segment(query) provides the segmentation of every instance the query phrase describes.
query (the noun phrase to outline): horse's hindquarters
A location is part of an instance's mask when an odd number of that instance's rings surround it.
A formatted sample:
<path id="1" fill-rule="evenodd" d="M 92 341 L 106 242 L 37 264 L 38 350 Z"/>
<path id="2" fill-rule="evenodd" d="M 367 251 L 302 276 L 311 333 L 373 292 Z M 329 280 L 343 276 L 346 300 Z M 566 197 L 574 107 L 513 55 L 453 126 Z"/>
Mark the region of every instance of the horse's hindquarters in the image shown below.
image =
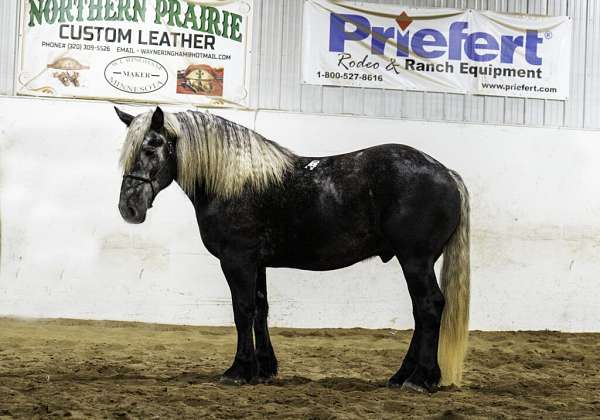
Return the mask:
<path id="1" fill-rule="evenodd" d="M 410 147 L 395 144 L 379 146 L 348 154 L 323 158 L 299 158 L 293 172 L 281 189 L 271 193 L 267 200 L 262 201 L 261 215 L 267 226 L 272 258 L 269 265 L 315 270 L 330 270 L 347 266 L 370 257 L 379 256 L 384 262 L 401 253 L 426 252 L 437 257 L 458 223 L 459 199 L 454 183 L 448 174 L 448 170 L 433 159 Z"/>

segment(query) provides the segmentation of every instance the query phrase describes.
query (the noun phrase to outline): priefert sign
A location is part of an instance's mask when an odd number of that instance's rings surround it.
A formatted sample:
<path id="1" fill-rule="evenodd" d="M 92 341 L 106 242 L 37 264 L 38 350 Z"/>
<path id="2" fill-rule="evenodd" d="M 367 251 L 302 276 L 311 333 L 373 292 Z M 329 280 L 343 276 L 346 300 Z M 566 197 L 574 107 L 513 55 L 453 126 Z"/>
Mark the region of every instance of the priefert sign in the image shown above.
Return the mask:
<path id="1" fill-rule="evenodd" d="M 308 0 L 305 5 L 303 71 L 304 83 L 383 88 L 440 91 L 565 99 L 569 90 L 569 64 L 560 58 L 570 56 L 571 38 L 571 20 L 567 17 L 535 17 L 450 9 L 406 9 L 396 6 L 353 3 L 324 0 Z"/>

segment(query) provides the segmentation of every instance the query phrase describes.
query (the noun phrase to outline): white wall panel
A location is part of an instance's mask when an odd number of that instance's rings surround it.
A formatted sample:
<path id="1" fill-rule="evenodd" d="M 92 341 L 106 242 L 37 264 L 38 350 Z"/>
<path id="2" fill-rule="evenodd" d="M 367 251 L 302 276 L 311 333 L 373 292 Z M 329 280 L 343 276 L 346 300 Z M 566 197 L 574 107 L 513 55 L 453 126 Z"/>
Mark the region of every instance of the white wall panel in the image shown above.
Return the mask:
<path id="1" fill-rule="evenodd" d="M 528 99 L 525 101 L 524 118 L 524 123 L 529 126 L 543 126 L 545 122 L 545 116 L 546 104 L 544 100 L 536 99 Z M 548 0 L 530 0 L 525 3 L 527 3 L 527 7 L 524 13 L 535 15 L 548 15 Z"/>
<path id="2" fill-rule="evenodd" d="M 450 121 L 463 121 L 465 118 L 465 96 L 458 94 L 452 94 L 448 93 L 445 97 L 445 101 L 444 106 L 445 109 L 444 114 L 444 119 Z"/>
<path id="3" fill-rule="evenodd" d="M 283 24 L 284 16 L 284 1 L 263 1 L 262 4 L 261 22 L 255 22 L 255 24 L 262 24 L 260 53 L 256 55 L 261 61 L 259 79 L 259 107 L 271 109 L 280 109 L 281 85 L 281 79 L 283 63 L 285 60 L 287 65 L 289 56 L 283 54 L 283 36 L 284 28 Z M 300 80 L 298 77 L 298 84 Z"/>
<path id="4" fill-rule="evenodd" d="M 520 98 L 507 97 L 505 100 L 504 109 L 504 124 L 521 125 L 525 123 L 525 105 L 526 99 Z M 498 11 L 518 14 L 525 14 L 528 12 L 527 7 L 528 1 L 518 0 L 507 0 L 506 9 L 501 9 Z"/>
<path id="5" fill-rule="evenodd" d="M 563 126 L 565 118 L 565 102 L 563 101 L 546 100 L 544 108 L 544 126 L 552 127 Z M 548 16 L 556 16 L 567 15 L 568 12 L 567 7 L 567 0 L 547 0 L 547 4 L 546 11 Z"/>
<path id="6" fill-rule="evenodd" d="M 323 89 L 321 86 L 309 85 L 301 85 L 301 111 L 309 113 L 318 113 L 322 112 L 322 107 Z"/>
<path id="7" fill-rule="evenodd" d="M 530 0 L 524 3 L 527 3 L 527 10 L 524 12 L 527 13 L 537 15 L 548 15 L 548 5 L 549 1 L 547 0 Z"/>
<path id="8" fill-rule="evenodd" d="M 585 83 L 586 51 L 587 44 L 585 38 L 587 30 L 587 3 L 599 0 L 572 0 L 568 2 L 568 15 L 574 18 L 571 66 L 571 75 L 570 98 L 565 104 L 565 118 L 564 125 L 571 127 L 582 127 L 584 122 Z"/>
<path id="9" fill-rule="evenodd" d="M 484 122 L 485 110 L 485 97 L 478 95 L 465 95 L 464 112 L 465 117 L 464 121 L 469 122 Z"/>
<path id="10" fill-rule="evenodd" d="M 425 96 L 423 92 L 410 91 L 406 91 L 404 95 L 404 105 L 403 114 L 409 119 L 424 119 Z"/>
<path id="11" fill-rule="evenodd" d="M 488 123 L 497 124 L 503 124 L 505 115 L 504 113 L 505 97 L 488 96 L 484 96 L 484 122 Z"/>
<path id="12" fill-rule="evenodd" d="M 388 90 L 384 91 L 385 101 L 385 109 L 384 116 L 392 118 L 403 118 L 403 109 L 407 109 L 404 106 L 404 91 Z"/>
<path id="13" fill-rule="evenodd" d="M 281 89 L 280 110 L 299 111 L 301 108 L 301 84 L 297 82 L 301 79 L 301 54 L 297 53 L 302 50 L 302 25 L 303 3 L 295 0 L 283 0 L 284 7 L 283 14 L 283 31 L 281 57 L 282 57 L 281 74 Z"/>
<path id="14" fill-rule="evenodd" d="M 584 127 L 593 127 L 598 126 L 600 119 L 600 26 L 597 21 L 600 21 L 600 1 L 590 1 L 588 7 L 587 14 L 586 53 L 585 82 L 584 123 Z"/>
<path id="15" fill-rule="evenodd" d="M 344 88 L 340 87 L 326 86 L 323 89 L 323 112 L 327 114 L 343 114 L 343 106 Z"/>
<path id="16" fill-rule="evenodd" d="M 364 114 L 367 116 L 380 116 L 385 115 L 385 103 L 386 95 L 377 89 L 364 89 Z"/>
<path id="17" fill-rule="evenodd" d="M 423 109 L 424 115 L 423 114 L 424 119 L 429 120 L 445 120 L 445 93 L 426 92 L 424 96 L 424 100 L 426 105 Z"/>
<path id="18" fill-rule="evenodd" d="M 259 105 L 259 79 L 261 72 L 261 60 L 259 55 L 261 50 L 262 36 L 262 29 L 264 25 L 261 24 L 262 18 L 262 1 L 255 1 L 254 18 L 252 41 L 251 57 L 252 57 L 251 69 L 250 96 L 250 104 L 251 108 L 257 108 Z"/>
<path id="19" fill-rule="evenodd" d="M 525 124 L 529 126 L 544 126 L 545 100 L 529 99 L 525 101 L 524 118 Z"/>
<path id="20" fill-rule="evenodd" d="M 547 14 L 550 16 L 558 16 L 563 15 L 567 13 L 567 0 L 547 0 Z"/>
<path id="21" fill-rule="evenodd" d="M 343 108 L 342 113 L 347 114 L 364 115 L 364 89 L 360 88 L 356 89 L 347 88 L 343 88 Z"/>

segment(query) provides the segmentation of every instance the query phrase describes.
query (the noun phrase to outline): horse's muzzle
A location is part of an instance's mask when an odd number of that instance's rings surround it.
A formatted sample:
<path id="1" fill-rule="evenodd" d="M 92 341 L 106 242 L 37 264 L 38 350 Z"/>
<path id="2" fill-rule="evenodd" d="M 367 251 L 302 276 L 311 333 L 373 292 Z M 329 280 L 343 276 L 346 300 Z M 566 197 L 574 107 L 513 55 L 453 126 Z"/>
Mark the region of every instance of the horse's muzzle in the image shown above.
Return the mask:
<path id="1" fill-rule="evenodd" d="M 123 180 L 119 202 L 119 210 L 122 217 L 126 222 L 133 224 L 139 224 L 145 221 L 147 212 L 148 209 L 152 207 L 152 203 L 154 196 L 154 191 L 150 183 L 140 183 L 134 179 L 126 177 Z"/>
<path id="2" fill-rule="evenodd" d="M 146 211 L 137 209 L 135 206 L 119 203 L 119 210 L 122 217 L 126 222 L 133 224 L 139 224 L 144 222 L 146 217 Z"/>

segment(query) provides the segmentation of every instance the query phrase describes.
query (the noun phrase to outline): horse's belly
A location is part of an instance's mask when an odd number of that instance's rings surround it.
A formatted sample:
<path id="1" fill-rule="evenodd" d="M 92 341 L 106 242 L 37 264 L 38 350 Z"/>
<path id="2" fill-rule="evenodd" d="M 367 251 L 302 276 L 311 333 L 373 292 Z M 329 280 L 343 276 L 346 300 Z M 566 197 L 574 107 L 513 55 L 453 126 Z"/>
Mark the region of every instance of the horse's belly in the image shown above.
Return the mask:
<path id="1" fill-rule="evenodd" d="M 285 267 L 319 271 L 332 270 L 347 267 L 365 259 L 385 253 L 385 249 L 380 238 L 374 234 L 353 234 L 349 232 L 330 236 L 321 234 L 303 235 L 296 236 L 296 240 L 288 244 L 286 252 L 280 249 L 273 261 L 272 266 Z"/>

